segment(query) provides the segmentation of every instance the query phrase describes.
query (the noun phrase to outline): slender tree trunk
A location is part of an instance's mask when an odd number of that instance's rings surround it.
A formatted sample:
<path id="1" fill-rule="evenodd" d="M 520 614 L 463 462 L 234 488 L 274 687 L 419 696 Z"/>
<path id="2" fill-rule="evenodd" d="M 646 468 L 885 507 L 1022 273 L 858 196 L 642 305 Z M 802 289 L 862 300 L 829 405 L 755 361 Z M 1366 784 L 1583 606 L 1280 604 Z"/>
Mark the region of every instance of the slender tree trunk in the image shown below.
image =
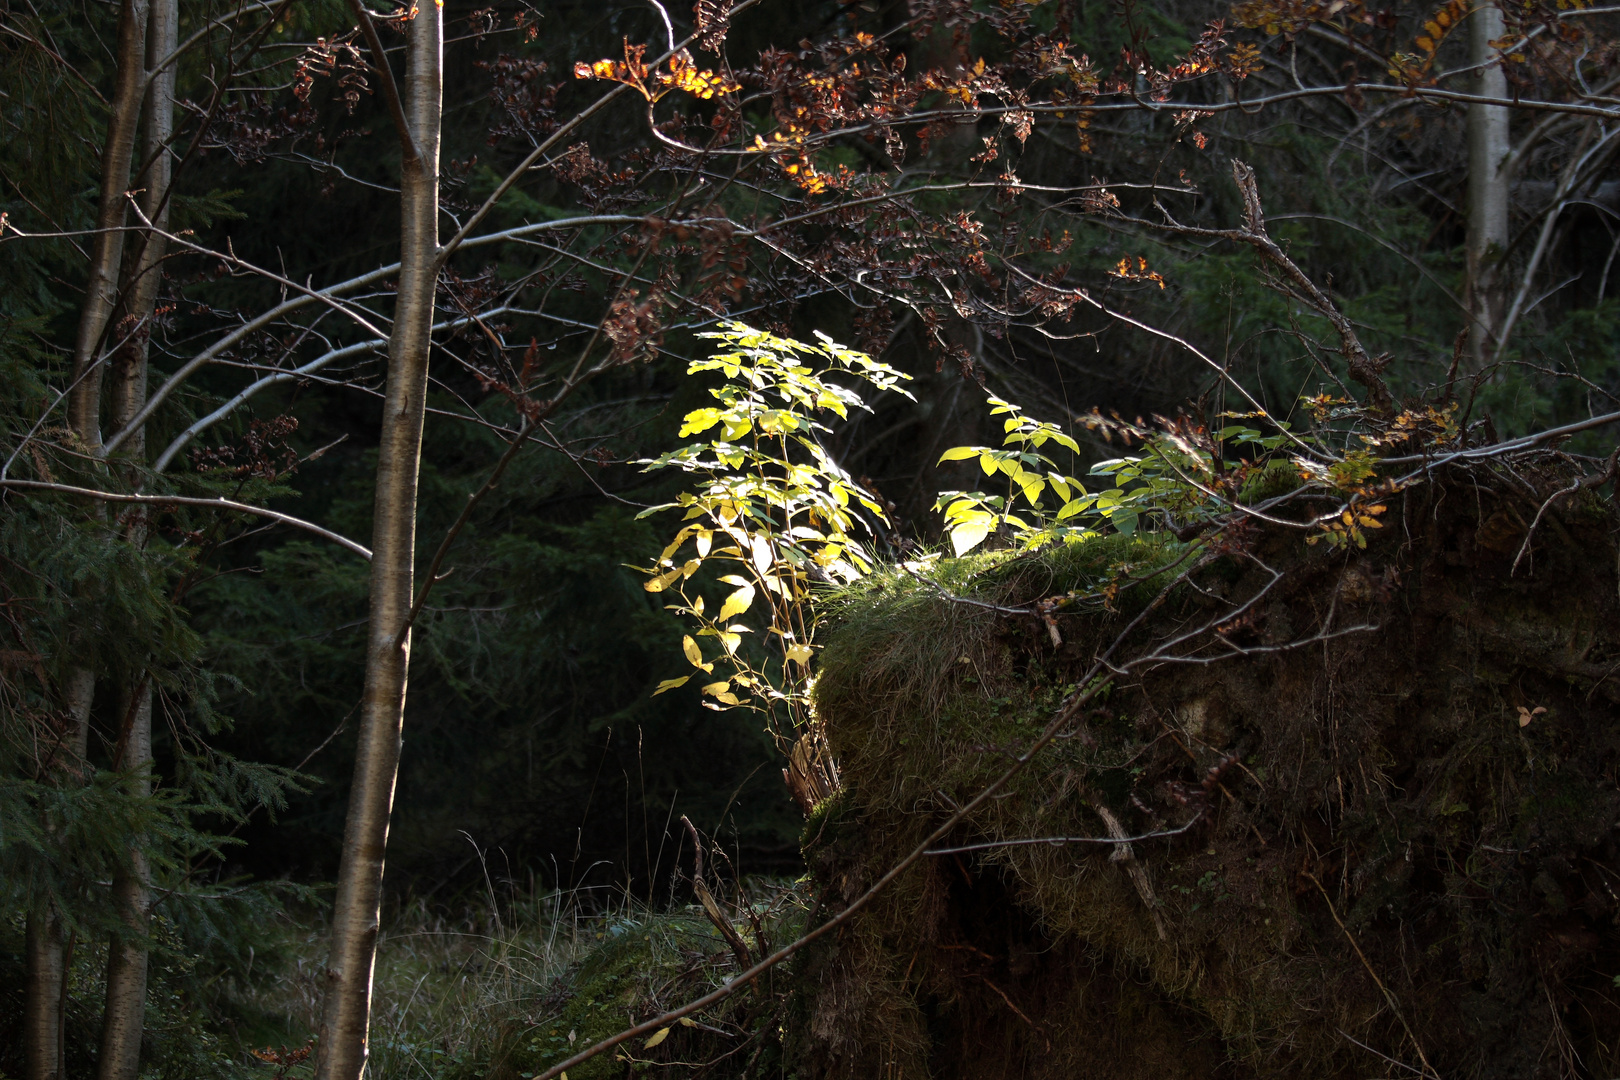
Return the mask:
<path id="1" fill-rule="evenodd" d="M 123 0 L 119 16 L 114 95 L 101 161 L 102 173 L 96 235 L 92 245 L 85 299 L 74 350 L 73 383 L 69 397 L 68 420 L 70 429 L 92 452 L 100 448 L 101 369 L 95 358 L 116 301 L 124 238 L 125 199 L 145 85 L 145 52 L 150 0 Z M 25 992 L 25 1080 L 63 1080 L 63 1009 L 66 993 L 63 916 L 45 890 L 37 890 L 27 921 L 27 982 Z M 72 730 L 68 734 L 74 760 L 58 767 L 66 782 L 76 782 L 84 775 L 90 711 L 96 680 L 91 668 L 71 669 L 63 697 Z"/>
<path id="2" fill-rule="evenodd" d="M 101 162 L 102 173 L 96 235 L 92 246 L 86 294 L 74 350 L 73 376 L 75 381 L 69 400 L 69 425 L 92 450 L 99 449 L 102 370 L 97 361 L 106 327 L 116 304 L 124 241 L 127 188 L 145 84 L 145 44 L 150 0 L 122 0 L 119 23 L 116 84 Z"/>
<path id="3" fill-rule="evenodd" d="M 124 864 L 115 875 L 111 891 L 114 908 L 125 929 L 125 936 L 110 940 L 98 1080 L 138 1080 L 148 977 L 148 937 L 151 905 L 151 875 L 144 837 L 132 837 Z M 136 325 L 135 336 L 114 365 L 111 401 L 115 431 L 127 427 L 145 403 L 151 326 L 161 279 L 159 270 L 166 240 L 154 231 L 145 237 L 126 296 L 126 310 Z M 143 158 L 150 164 L 140 181 L 142 213 L 159 231 L 167 227 L 172 160 L 167 147 L 173 132 L 175 69 L 172 64 L 152 78 L 146 96 Z M 138 798 L 150 795 L 152 690 L 149 677 L 138 682 L 134 701 L 124 703 L 128 729 L 121 734 L 121 765 L 135 773 L 130 793 Z M 152 0 L 146 44 L 146 69 L 151 70 L 175 49 L 178 39 L 178 0 Z M 132 431 L 123 443 L 123 453 L 130 461 L 145 464 L 144 427 Z M 139 543 L 145 528 L 139 512 L 131 517 L 131 540 Z"/>
<path id="4" fill-rule="evenodd" d="M 62 1080 L 63 1003 L 66 995 L 65 927 L 60 912 L 45 885 L 36 883 L 26 922 L 26 984 L 24 998 L 24 1030 L 25 1080 Z M 68 725 L 68 761 L 57 761 L 53 767 L 59 778 L 73 783 L 84 774 L 88 743 L 88 722 L 95 686 L 94 672 L 82 668 L 71 671 L 63 696 Z"/>
<path id="5" fill-rule="evenodd" d="M 1502 261 L 1509 241 L 1509 192 L 1511 178 L 1506 163 L 1510 153 L 1508 107 L 1470 104 L 1467 113 L 1468 179 L 1467 290 L 1470 313 L 1469 340 L 1470 354 L 1476 371 L 1493 357 L 1504 314 L 1507 279 Z M 1471 81 L 1471 92 L 1499 99 L 1507 98 L 1506 78 L 1499 63 L 1490 63 L 1496 52 L 1489 43 L 1505 35 L 1502 9 L 1487 0 L 1469 18 L 1469 62 L 1478 68 Z"/>
<path id="6" fill-rule="evenodd" d="M 406 76 L 403 87 L 402 178 L 401 261 L 376 478 L 368 649 L 356 763 L 338 875 L 316 1080 L 358 1080 L 367 1060 L 372 973 L 378 936 L 385 849 L 400 752 L 410 641 L 406 622 L 412 602 L 417 489 L 436 279 L 439 129 L 441 104 L 441 8 L 424 3 L 410 25 Z"/>
<path id="7" fill-rule="evenodd" d="M 114 877 L 111 899 L 127 935 L 110 941 L 106 999 L 97 1080 L 137 1080 L 139 1069 L 147 983 L 148 953 L 145 939 L 148 932 L 151 906 L 150 868 L 143 844 L 132 840 L 125 864 Z M 129 728 L 124 740 L 122 765 L 139 772 L 139 778 L 131 782 L 131 794 L 140 797 L 150 795 L 150 782 L 145 776 L 151 764 L 151 719 L 152 697 L 150 679 L 143 679 L 135 692 L 135 700 L 126 704 Z"/>
<path id="8" fill-rule="evenodd" d="M 146 93 L 142 160 L 149 164 L 137 181 L 141 212 L 155 229 L 144 236 L 125 294 L 125 310 L 131 319 L 133 339 L 112 363 L 113 384 L 110 399 L 113 431 L 122 431 L 145 404 L 152 322 L 162 277 L 160 267 L 166 251 L 166 239 L 158 233 L 168 229 L 173 158 L 169 150 L 174 121 L 175 65 L 171 64 L 153 77 Z M 151 71 L 178 46 L 178 0 L 151 0 L 146 48 L 146 68 Z M 131 433 L 120 448 L 132 460 L 145 463 L 144 427 Z"/>
<path id="9" fill-rule="evenodd" d="M 65 981 L 63 946 L 63 930 L 59 914 L 50 900 L 38 900 L 29 912 L 26 933 L 28 987 L 25 999 L 25 1080 L 61 1080 L 60 1047 L 62 1018 L 60 1004 Z"/>

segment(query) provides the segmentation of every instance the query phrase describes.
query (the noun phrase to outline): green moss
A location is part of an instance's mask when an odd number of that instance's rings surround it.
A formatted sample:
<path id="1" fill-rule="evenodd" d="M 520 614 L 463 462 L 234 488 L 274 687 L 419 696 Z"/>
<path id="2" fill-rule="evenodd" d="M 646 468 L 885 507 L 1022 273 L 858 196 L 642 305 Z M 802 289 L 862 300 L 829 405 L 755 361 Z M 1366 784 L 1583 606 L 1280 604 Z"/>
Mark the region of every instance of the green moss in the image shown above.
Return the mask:
<path id="1" fill-rule="evenodd" d="M 1272 460 L 1251 475 L 1240 490 L 1238 501 L 1244 505 L 1252 505 L 1297 490 L 1304 483 L 1297 467 L 1287 460 Z"/>

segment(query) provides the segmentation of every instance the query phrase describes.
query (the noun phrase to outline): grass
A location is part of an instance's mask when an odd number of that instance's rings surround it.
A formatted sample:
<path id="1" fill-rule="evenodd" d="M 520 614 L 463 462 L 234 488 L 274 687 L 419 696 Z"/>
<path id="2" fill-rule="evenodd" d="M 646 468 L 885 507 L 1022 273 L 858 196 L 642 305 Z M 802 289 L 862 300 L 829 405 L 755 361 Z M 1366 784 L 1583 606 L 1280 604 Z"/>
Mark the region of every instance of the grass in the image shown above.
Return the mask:
<path id="1" fill-rule="evenodd" d="M 601 1039 L 718 986 L 738 968 L 730 947 L 696 905 L 661 910 L 624 898 L 589 912 L 575 893 L 548 892 L 497 903 L 492 895 L 452 916 L 421 903 L 407 904 L 388 919 L 379 943 L 374 986 L 370 1076 L 395 1080 L 523 1080 Z M 319 1028 L 327 927 L 313 920 L 283 931 L 275 962 L 237 984 L 222 999 L 222 1011 L 236 1018 L 237 1060 L 253 1061 L 253 1051 L 294 1052 L 307 1045 Z M 654 1050 L 624 1048 L 569 1071 L 573 1080 L 622 1075 L 627 1064 L 642 1068 L 700 1059 L 758 1060 L 762 1036 L 760 999 L 721 1004 L 696 1027 L 678 1029 Z M 735 928 L 757 957 L 761 930 L 772 944 L 787 940 L 802 922 L 804 899 L 792 884 L 752 880 L 733 908 Z M 311 1075 L 307 1060 L 285 1069 L 288 1078 Z M 274 1075 L 274 1061 L 257 1066 L 259 1075 Z"/>

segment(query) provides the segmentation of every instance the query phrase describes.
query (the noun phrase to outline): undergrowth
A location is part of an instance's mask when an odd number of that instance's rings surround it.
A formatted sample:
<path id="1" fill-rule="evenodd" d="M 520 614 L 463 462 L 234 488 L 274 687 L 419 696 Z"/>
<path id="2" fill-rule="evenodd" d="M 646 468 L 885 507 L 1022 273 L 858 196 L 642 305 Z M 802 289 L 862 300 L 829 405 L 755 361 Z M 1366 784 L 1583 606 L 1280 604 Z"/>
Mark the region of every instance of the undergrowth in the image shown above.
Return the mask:
<path id="1" fill-rule="evenodd" d="M 621 897 L 589 911 L 575 893 L 553 892 L 469 904 L 453 917 L 421 902 L 407 904 L 384 923 L 375 973 L 369 1075 L 397 1080 L 524 1080 L 585 1047 L 720 985 L 739 969 L 734 949 L 697 904 L 661 909 Z M 304 1053 L 318 1029 L 327 934 L 317 919 L 313 925 L 286 926 L 277 963 L 237 986 L 224 1007 L 235 1020 L 235 1061 L 245 1073 L 303 1078 L 312 1074 Z M 697 1065 L 718 1076 L 768 1075 L 781 1064 L 780 1034 L 770 1023 L 781 1014 L 787 983 L 779 976 L 655 1040 L 639 1040 L 569 1071 L 573 1080 L 594 1080 L 656 1070 L 688 1072 Z M 804 895 L 791 883 L 753 879 L 726 905 L 736 933 L 752 954 L 790 939 L 804 927 Z"/>

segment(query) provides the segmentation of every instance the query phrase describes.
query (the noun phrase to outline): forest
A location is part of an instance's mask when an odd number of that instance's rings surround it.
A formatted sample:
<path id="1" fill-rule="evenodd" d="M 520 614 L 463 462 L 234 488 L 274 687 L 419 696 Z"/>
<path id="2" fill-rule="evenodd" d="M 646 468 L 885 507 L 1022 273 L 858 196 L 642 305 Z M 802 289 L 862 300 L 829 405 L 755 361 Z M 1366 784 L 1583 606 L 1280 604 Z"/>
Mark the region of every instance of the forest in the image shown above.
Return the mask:
<path id="1" fill-rule="evenodd" d="M 625 1077 L 1192 1080 L 1616 1080 L 1620 1067 L 1620 7 L 1579 0 L 415 0 L 0 0 L 0 1080 L 608 1080 Z"/>

